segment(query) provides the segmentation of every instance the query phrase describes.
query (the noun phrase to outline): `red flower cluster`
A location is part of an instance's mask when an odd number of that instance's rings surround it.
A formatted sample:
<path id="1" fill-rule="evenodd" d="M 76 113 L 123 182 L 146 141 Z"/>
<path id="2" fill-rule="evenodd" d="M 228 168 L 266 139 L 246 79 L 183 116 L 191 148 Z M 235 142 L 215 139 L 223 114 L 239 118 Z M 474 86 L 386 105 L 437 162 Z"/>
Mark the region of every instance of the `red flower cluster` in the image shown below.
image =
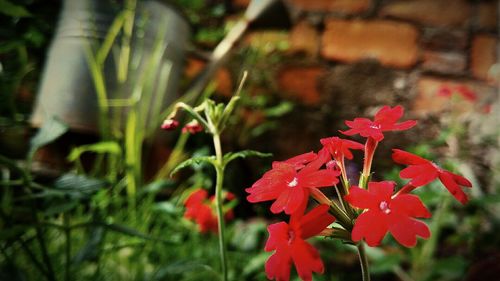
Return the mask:
<path id="1" fill-rule="evenodd" d="M 442 85 L 439 89 L 437 93 L 438 96 L 442 96 L 444 97 L 451 98 L 454 94 L 458 94 L 459 95 L 464 99 L 470 102 L 474 102 L 477 101 L 477 96 L 475 92 L 471 89 L 468 87 L 464 85 L 452 86 L 446 85 Z"/>
<path id="2" fill-rule="evenodd" d="M 428 160 L 401 150 L 394 149 L 393 158 L 396 163 L 409 166 L 400 172 L 400 178 L 411 180 L 404 188 L 394 193 L 395 183 L 390 181 L 368 182 L 373 156 L 378 143 L 383 140 L 385 132 L 407 130 L 416 125 L 415 119 L 398 123 L 404 112 L 401 106 L 392 107 L 384 106 L 375 115 L 374 120 L 363 118 L 356 118 L 352 121 L 345 121 L 349 129 L 341 133 L 348 135 L 358 134 L 367 139 L 365 144 L 336 137 L 324 138 L 320 140 L 323 147 L 318 153 L 311 152 L 300 155 L 281 162 L 274 162 L 271 169 L 245 191 L 249 193 L 247 200 L 251 202 L 274 201 L 271 207 L 271 212 L 276 213 L 284 212 L 290 216 L 290 223 L 280 222 L 268 226 L 269 237 L 265 247 L 265 251 L 275 251 L 266 262 L 266 272 L 269 279 L 290 280 L 290 269 L 292 262 L 301 280 L 312 280 L 312 272 L 323 273 L 323 266 L 318 251 L 304 240 L 317 235 L 329 236 L 339 229 L 326 229 L 337 217 L 338 223 L 346 232 L 350 232 L 350 238 L 341 238 L 354 242 L 365 240 L 369 246 L 378 246 L 388 231 L 402 246 L 413 247 L 417 242 L 417 237 L 430 238 L 429 226 L 416 218 L 430 218 L 431 214 L 417 196 L 409 193 L 415 188 L 425 185 L 438 178 L 456 199 L 464 204 L 468 198 L 459 186 L 472 187 L 471 183 L 463 177 L 443 169 Z M 351 150 L 364 150 L 364 166 L 359 186 L 350 186 L 345 167 L 345 159 L 352 160 L 354 156 Z M 335 200 L 331 200 L 318 189 L 332 186 L 336 188 L 341 206 Z M 310 196 L 321 204 L 305 214 Z M 343 192 L 336 186 L 342 174 Z"/>
<path id="3" fill-rule="evenodd" d="M 215 198 L 212 196 L 208 199 L 208 192 L 203 189 L 197 189 L 191 193 L 184 203 L 186 210 L 183 216 L 187 219 L 195 221 L 198 225 L 199 229 L 201 233 L 211 232 L 216 233 L 218 232 L 218 223 L 216 215 L 214 211 Z M 233 218 L 232 210 L 227 210 L 225 214 L 225 219 L 229 220 Z M 229 200 L 233 200 L 235 198 L 233 194 L 228 192 L 225 196 L 225 199 Z"/>

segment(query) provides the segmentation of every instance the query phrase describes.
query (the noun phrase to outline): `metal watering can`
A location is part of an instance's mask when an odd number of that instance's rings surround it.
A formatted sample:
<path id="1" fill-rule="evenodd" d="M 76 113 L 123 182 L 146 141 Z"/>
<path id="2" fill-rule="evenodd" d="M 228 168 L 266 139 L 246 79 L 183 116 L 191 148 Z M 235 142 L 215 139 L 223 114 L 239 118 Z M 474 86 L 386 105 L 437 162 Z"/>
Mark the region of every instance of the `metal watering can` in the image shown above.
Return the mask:
<path id="1" fill-rule="evenodd" d="M 65 0 L 57 29 L 49 51 L 31 120 L 32 125 L 39 127 L 44 121 L 55 116 L 69 126 L 74 132 L 97 133 L 99 124 L 99 107 L 95 81 L 89 66 L 89 53 L 102 45 L 123 5 L 113 0 Z M 117 84 L 117 59 L 113 49 L 119 45 L 120 38 L 116 39 L 104 65 L 103 76 L 107 100 L 121 101 L 126 104 L 110 109 L 109 118 L 125 120 L 128 111 L 126 101 L 145 103 L 140 107 L 147 112 L 140 126 L 159 126 L 152 120 L 178 97 L 178 85 L 182 72 L 186 49 L 191 32 L 189 23 L 174 7 L 159 1 L 137 1 L 134 25 L 130 48 L 129 74 L 126 83 Z M 230 50 L 253 22 L 269 14 L 270 8 L 282 3 L 277 0 L 252 0 L 243 17 L 212 52 L 205 70 L 195 79 L 184 95 L 186 101 L 192 100 L 199 95 Z M 142 78 L 153 82 L 147 87 L 153 93 L 146 98 L 138 94 L 135 86 Z M 162 50 L 160 56 L 154 57 L 157 52 L 157 46 Z M 123 127 L 123 122 L 118 122 L 119 126 Z M 155 69 L 151 72 L 152 63 Z"/>
<path id="2" fill-rule="evenodd" d="M 97 133 L 99 111 L 98 98 L 96 90 L 96 82 L 91 73 L 89 57 L 95 56 L 97 48 L 101 47 L 108 33 L 113 31 L 113 23 L 121 10 L 122 5 L 113 0 L 65 0 L 57 29 L 49 50 L 31 121 L 34 126 L 38 127 L 51 116 L 55 116 L 68 125 L 74 132 Z M 182 71 L 186 46 L 190 36 L 190 27 L 186 19 L 171 6 L 155 1 L 138 1 L 135 13 L 134 24 L 129 44 L 127 81 L 121 84 L 117 82 L 119 53 L 119 47 L 123 34 L 117 36 L 110 47 L 109 54 L 104 62 L 102 77 L 107 99 L 111 101 L 122 100 L 126 105 L 111 107 L 109 119 L 120 117 L 127 112 L 127 101 L 146 102 L 145 108 L 160 109 L 172 102 L 176 98 L 178 83 Z M 136 84 L 147 79 L 154 80 L 153 84 L 148 84 L 148 91 L 154 93 L 145 101 L 141 93 L 137 94 Z M 150 110 L 145 122 L 148 123 L 154 110 Z M 155 77 L 143 77 L 146 72 Z M 110 114 L 119 108 L 120 114 Z M 152 72 L 151 67 L 156 68 Z"/>

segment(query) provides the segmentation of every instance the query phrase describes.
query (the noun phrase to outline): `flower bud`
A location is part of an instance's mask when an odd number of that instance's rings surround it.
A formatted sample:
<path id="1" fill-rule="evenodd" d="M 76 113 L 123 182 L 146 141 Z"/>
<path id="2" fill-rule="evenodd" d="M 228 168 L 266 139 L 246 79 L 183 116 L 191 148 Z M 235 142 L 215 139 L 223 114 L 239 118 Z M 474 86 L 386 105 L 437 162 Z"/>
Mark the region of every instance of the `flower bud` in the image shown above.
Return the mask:
<path id="1" fill-rule="evenodd" d="M 161 129 L 166 130 L 173 130 L 175 129 L 179 126 L 179 122 L 177 120 L 173 119 L 165 119 L 161 126 Z"/>

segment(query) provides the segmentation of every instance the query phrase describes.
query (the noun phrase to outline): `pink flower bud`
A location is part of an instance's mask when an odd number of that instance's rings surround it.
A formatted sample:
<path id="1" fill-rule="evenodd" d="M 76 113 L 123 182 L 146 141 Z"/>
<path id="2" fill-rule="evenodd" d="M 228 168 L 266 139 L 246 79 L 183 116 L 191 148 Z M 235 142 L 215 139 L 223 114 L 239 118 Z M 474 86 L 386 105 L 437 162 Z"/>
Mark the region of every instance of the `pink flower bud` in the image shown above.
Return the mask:
<path id="1" fill-rule="evenodd" d="M 179 122 L 174 119 L 165 119 L 161 126 L 161 129 L 166 130 L 173 130 L 177 128 L 179 126 Z"/>
<path id="2" fill-rule="evenodd" d="M 183 133 L 189 132 L 191 134 L 195 134 L 199 132 L 203 131 L 203 127 L 201 126 L 197 120 L 192 120 L 192 121 L 188 123 L 183 127 L 182 132 Z"/>

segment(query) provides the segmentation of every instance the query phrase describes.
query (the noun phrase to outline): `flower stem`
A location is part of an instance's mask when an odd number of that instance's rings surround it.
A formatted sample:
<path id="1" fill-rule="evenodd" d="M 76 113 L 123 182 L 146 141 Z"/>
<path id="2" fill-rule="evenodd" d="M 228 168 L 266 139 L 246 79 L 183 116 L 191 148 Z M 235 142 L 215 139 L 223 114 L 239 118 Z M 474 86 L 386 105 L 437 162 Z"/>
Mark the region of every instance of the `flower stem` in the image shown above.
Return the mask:
<path id="1" fill-rule="evenodd" d="M 215 190 L 216 204 L 216 208 L 218 223 L 218 230 L 219 248 L 221 267 L 223 278 L 224 281 L 227 281 L 227 260 L 225 244 L 225 232 L 224 217 L 222 207 L 222 198 L 224 174 L 224 166 L 223 162 L 221 145 L 220 136 L 217 132 L 213 134 L 213 139 L 216 156 L 216 163 L 215 167 L 216 171 L 216 185 Z"/>
<path id="2" fill-rule="evenodd" d="M 360 263 L 361 267 L 362 275 L 362 280 L 365 281 L 370 281 L 370 277 L 369 268 L 368 262 L 365 250 L 364 242 L 362 240 L 357 246 Z"/>

